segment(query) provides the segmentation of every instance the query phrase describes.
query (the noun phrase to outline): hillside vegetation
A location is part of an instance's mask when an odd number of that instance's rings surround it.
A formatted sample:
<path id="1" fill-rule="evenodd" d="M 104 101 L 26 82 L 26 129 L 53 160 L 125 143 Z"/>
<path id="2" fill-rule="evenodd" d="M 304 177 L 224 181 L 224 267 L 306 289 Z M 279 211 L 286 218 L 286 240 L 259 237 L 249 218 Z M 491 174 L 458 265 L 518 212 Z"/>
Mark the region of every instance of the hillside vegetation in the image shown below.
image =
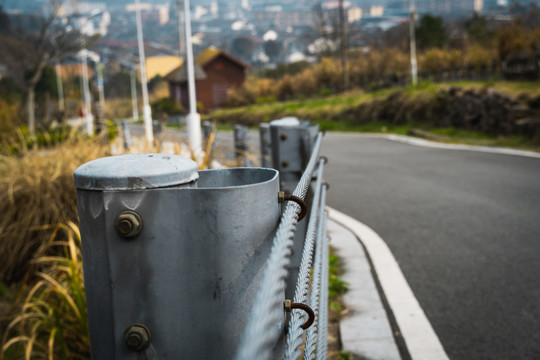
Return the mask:
<path id="1" fill-rule="evenodd" d="M 440 84 L 423 83 L 416 87 L 394 88 L 365 93 L 360 91 L 322 98 L 258 104 L 216 111 L 206 116 L 207 120 L 215 121 L 219 124 L 232 124 L 239 123 L 252 126 L 286 116 L 292 116 L 319 123 L 322 129 L 333 130 L 387 131 L 405 133 L 413 128 L 422 128 L 441 133 L 441 129 L 453 128 L 455 133 L 459 131 L 469 133 L 469 137 L 485 138 L 502 137 L 519 137 L 514 143 L 535 147 L 540 145 L 540 83 L 498 82 L 461 82 Z"/>

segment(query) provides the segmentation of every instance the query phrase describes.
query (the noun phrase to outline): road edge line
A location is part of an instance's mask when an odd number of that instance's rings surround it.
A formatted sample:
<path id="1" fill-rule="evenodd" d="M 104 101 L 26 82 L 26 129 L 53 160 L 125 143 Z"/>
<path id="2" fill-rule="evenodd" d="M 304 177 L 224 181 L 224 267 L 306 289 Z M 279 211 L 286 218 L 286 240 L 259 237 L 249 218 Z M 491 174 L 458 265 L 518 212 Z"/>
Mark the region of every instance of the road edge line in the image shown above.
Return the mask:
<path id="1" fill-rule="evenodd" d="M 331 207 L 327 207 L 329 218 L 347 228 L 361 241 L 370 257 L 382 289 L 407 347 L 412 360 L 449 360 L 448 356 L 419 303 L 411 289 L 389 247 L 379 235 L 368 226 L 353 218 Z"/>
<path id="2" fill-rule="evenodd" d="M 533 158 L 540 158 L 540 153 L 532 151 L 507 148 L 503 147 L 495 147 L 476 145 L 455 144 L 447 143 L 441 143 L 419 138 L 409 136 L 393 134 L 380 134 L 376 133 L 370 134 L 365 133 L 360 135 L 367 137 L 384 139 L 416 146 L 450 150 L 472 151 L 477 152 L 506 155 L 519 156 Z"/>

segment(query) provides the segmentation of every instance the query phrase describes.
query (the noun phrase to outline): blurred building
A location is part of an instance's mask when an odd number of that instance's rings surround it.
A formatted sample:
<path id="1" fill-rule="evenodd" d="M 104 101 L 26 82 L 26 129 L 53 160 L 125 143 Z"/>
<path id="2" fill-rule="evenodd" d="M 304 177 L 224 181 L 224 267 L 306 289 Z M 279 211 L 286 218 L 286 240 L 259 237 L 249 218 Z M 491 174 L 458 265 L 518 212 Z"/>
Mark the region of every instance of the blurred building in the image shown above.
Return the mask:
<path id="1" fill-rule="evenodd" d="M 165 56 L 154 56 L 146 58 L 146 73 L 149 80 L 159 75 L 159 76 L 164 77 L 170 73 L 170 72 L 179 67 L 183 65 L 183 59 L 179 56 L 163 55 Z"/>
<path id="2" fill-rule="evenodd" d="M 139 3 L 139 8 L 141 12 L 141 17 L 143 22 L 149 22 L 158 23 L 159 25 L 163 25 L 167 24 L 170 20 L 170 3 L 166 2 L 163 4 L 143 3 Z M 125 5 L 125 10 L 129 13 L 137 11 L 137 4 L 133 3 Z"/>
<path id="3" fill-rule="evenodd" d="M 213 47 L 209 47 L 196 57 L 195 62 L 196 96 L 198 102 L 202 104 L 204 112 L 226 105 L 228 98 L 228 90 L 236 87 L 240 87 L 245 81 L 245 74 L 249 66 L 237 58 L 223 51 Z M 169 84 L 170 95 L 171 99 L 181 104 L 185 109 L 189 109 L 189 96 L 186 63 L 169 73 L 166 78 Z"/>

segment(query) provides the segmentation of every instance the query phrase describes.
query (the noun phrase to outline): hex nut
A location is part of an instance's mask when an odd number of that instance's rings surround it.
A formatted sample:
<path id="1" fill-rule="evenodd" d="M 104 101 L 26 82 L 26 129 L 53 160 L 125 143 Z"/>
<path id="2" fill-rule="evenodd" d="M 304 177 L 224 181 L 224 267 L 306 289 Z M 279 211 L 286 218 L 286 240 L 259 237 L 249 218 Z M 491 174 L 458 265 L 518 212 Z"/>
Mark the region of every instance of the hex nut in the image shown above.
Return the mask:
<path id="1" fill-rule="evenodd" d="M 145 325 L 139 324 L 133 324 L 128 327 L 124 333 L 124 341 L 128 348 L 131 350 L 139 352 L 145 350 L 150 345 L 151 339 L 151 334 L 149 329 Z"/>
<path id="2" fill-rule="evenodd" d="M 118 234 L 122 237 L 129 239 L 134 238 L 139 235 L 142 230 L 143 226 L 142 219 L 139 214 L 131 210 L 127 210 L 120 213 L 117 217 L 115 224 L 115 228 Z"/>

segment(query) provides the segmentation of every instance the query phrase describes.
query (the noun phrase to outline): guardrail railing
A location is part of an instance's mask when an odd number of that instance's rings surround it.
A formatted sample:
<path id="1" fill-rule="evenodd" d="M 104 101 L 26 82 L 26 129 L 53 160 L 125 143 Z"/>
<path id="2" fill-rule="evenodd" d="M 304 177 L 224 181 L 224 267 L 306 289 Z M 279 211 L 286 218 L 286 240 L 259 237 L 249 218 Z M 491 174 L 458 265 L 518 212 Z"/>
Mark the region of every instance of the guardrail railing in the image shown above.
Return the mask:
<path id="1" fill-rule="evenodd" d="M 198 171 L 195 163 L 181 156 L 158 154 L 131 154 L 98 159 L 83 165 L 75 173 L 82 240 L 82 249 L 92 357 L 102 359 L 167 358 L 184 359 L 298 359 L 303 353 L 305 359 L 326 359 L 328 287 L 328 250 L 325 207 L 327 185 L 323 181 L 325 159 L 319 157 L 322 139 L 317 127 L 303 122 L 288 120 L 274 122 L 261 131 L 261 142 L 271 139 L 270 152 L 262 155 L 274 168 L 244 168 Z"/>

